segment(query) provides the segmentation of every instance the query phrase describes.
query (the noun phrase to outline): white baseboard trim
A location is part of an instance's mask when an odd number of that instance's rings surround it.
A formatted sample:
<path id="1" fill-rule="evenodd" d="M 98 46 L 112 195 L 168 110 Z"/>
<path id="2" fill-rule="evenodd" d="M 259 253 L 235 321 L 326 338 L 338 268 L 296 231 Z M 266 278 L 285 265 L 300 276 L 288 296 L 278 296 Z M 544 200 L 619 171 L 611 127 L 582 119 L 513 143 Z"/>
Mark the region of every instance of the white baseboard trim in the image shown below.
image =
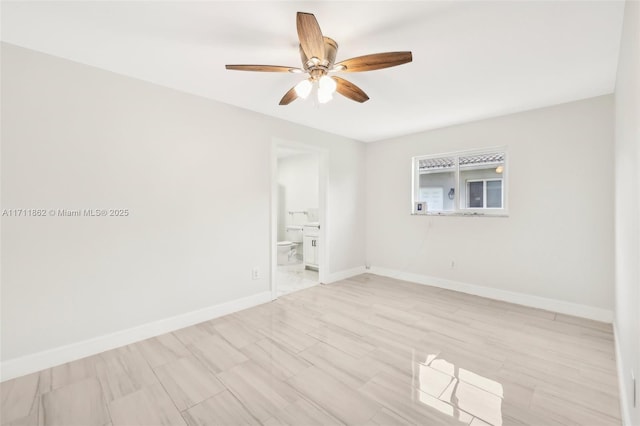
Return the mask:
<path id="1" fill-rule="evenodd" d="M 632 400 L 628 394 L 628 390 L 624 380 L 625 375 L 624 374 L 618 330 L 615 320 L 613 324 L 614 339 L 616 358 L 617 373 L 619 386 L 619 392 L 622 426 L 632 426 L 631 420 L 631 416 L 628 401 Z"/>
<path id="2" fill-rule="evenodd" d="M 265 291 L 260 293 L 168 318 L 156 321 L 139 326 L 75 343 L 12 359 L 0 363 L 0 381 L 4 381 L 99 353 L 173 331 L 258 305 L 271 301 L 271 291 Z"/>
<path id="3" fill-rule="evenodd" d="M 372 266 L 368 272 L 378 275 L 451 290 L 521 305 L 545 310 L 594 320 L 609 323 L 613 323 L 613 311 L 600 308 L 532 295 L 504 290 L 472 284 L 390 269 Z"/>
<path id="4" fill-rule="evenodd" d="M 329 273 L 326 278 L 326 284 L 328 284 L 342 280 L 350 278 L 354 276 L 360 275 L 369 272 L 365 268 L 365 266 L 363 266 L 333 273 Z"/>

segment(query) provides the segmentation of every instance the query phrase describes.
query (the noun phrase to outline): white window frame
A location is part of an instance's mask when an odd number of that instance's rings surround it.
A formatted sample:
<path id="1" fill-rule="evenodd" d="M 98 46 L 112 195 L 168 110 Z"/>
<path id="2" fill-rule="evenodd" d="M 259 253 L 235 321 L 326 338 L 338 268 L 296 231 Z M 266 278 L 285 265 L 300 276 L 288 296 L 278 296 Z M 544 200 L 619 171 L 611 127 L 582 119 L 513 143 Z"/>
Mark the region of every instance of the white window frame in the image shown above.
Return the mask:
<path id="1" fill-rule="evenodd" d="M 504 204 L 504 178 L 483 178 L 481 179 L 469 179 L 465 180 L 466 189 L 465 190 L 465 210 L 483 210 L 494 209 L 503 210 Z M 487 182 L 494 182 L 498 181 L 502 183 L 501 192 L 501 204 L 503 207 L 487 207 Z M 469 190 L 469 184 L 475 182 L 483 182 L 483 207 L 468 207 L 470 191 Z"/>
<path id="2" fill-rule="evenodd" d="M 426 216 L 508 216 L 508 195 L 509 181 L 508 174 L 510 168 L 508 158 L 508 151 L 506 146 L 496 146 L 479 149 L 450 152 L 416 156 L 412 158 L 412 187 L 411 206 L 410 211 L 412 215 L 421 214 L 416 211 L 416 203 L 419 199 L 420 183 L 420 177 L 419 162 L 422 160 L 449 157 L 455 157 L 454 174 L 454 190 L 455 196 L 453 206 L 453 210 L 447 211 L 431 211 L 427 210 Z M 502 180 L 502 208 L 489 207 L 477 208 L 466 208 L 466 200 L 461 199 L 460 182 L 460 169 L 459 158 L 468 156 L 488 154 L 501 153 L 504 154 L 502 178 L 489 178 L 471 179 L 477 181 Z M 486 205 L 486 183 L 483 187 L 484 197 L 483 204 Z M 465 197 L 467 192 L 465 187 Z"/>

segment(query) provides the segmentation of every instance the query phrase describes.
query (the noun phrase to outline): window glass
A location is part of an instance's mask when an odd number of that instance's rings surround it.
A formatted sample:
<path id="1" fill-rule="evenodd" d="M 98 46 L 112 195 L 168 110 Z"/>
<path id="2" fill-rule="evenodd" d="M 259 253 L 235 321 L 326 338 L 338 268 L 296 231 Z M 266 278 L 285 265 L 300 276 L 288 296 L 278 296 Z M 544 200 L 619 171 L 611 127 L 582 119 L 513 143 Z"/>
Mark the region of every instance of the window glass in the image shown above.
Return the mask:
<path id="1" fill-rule="evenodd" d="M 427 203 L 427 211 L 451 211 L 454 209 L 455 197 L 451 191 L 455 186 L 455 158 L 451 157 L 438 158 L 419 160 L 419 187 L 416 201 L 423 201 Z"/>
<path id="2" fill-rule="evenodd" d="M 501 179 L 504 172 L 504 153 L 490 153 L 486 154 L 478 154 L 462 156 L 459 157 L 459 179 L 461 191 L 466 191 L 473 187 L 474 194 L 461 193 L 461 208 L 487 208 L 492 204 L 497 204 L 501 208 L 502 200 L 501 188 L 496 195 L 495 187 L 495 183 L 493 187 L 494 191 L 491 196 L 491 201 L 488 200 L 489 195 L 486 191 L 488 188 L 485 181 L 492 179 L 492 180 Z M 496 197 L 500 200 L 498 204 Z M 474 182 L 472 186 L 468 184 Z"/>
<path id="3" fill-rule="evenodd" d="M 426 213 L 440 214 L 445 213 L 476 214 L 504 214 L 506 210 L 506 196 L 505 192 L 506 182 L 506 153 L 503 147 L 485 150 L 469 151 L 439 155 L 413 157 L 413 181 L 412 212 L 421 214 L 425 212 L 424 204 L 426 204 Z"/>
<path id="4" fill-rule="evenodd" d="M 486 208 L 502 208 L 502 180 L 491 180 L 486 182 Z"/>
<path id="5" fill-rule="evenodd" d="M 471 181 L 467 183 L 467 208 L 484 208 L 484 199 L 483 195 L 484 191 L 484 181 Z"/>

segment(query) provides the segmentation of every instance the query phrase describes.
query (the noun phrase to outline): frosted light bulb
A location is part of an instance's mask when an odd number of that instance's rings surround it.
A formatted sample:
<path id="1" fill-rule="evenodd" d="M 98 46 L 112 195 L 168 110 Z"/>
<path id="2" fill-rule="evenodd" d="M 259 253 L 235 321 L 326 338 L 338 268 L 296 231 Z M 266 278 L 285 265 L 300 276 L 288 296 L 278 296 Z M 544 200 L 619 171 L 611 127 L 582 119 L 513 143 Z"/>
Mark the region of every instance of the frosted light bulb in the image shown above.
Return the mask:
<path id="1" fill-rule="evenodd" d="M 308 80 L 303 80 L 296 85 L 294 89 L 298 97 L 303 98 L 301 99 L 306 99 L 310 93 L 312 89 L 312 83 Z"/>
<path id="2" fill-rule="evenodd" d="M 321 90 L 325 90 L 329 93 L 331 94 L 335 92 L 337 87 L 337 84 L 335 80 L 330 77 L 325 75 L 326 76 L 322 76 L 319 80 L 319 87 Z"/>
<path id="3" fill-rule="evenodd" d="M 325 88 L 321 87 L 319 87 L 317 95 L 318 95 L 318 102 L 322 104 L 329 102 L 333 97 L 331 92 Z"/>

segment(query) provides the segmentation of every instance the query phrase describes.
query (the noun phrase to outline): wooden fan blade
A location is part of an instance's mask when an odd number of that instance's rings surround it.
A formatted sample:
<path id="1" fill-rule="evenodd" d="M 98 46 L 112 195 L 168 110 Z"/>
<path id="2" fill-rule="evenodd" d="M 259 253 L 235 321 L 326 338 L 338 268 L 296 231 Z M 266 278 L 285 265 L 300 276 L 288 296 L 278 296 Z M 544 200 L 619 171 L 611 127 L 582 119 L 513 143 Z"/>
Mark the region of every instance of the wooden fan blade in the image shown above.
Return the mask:
<path id="1" fill-rule="evenodd" d="M 253 71 L 262 72 L 302 72 L 302 70 L 298 68 L 292 67 L 283 66 L 263 65 L 227 65 L 224 67 L 228 70 Z"/>
<path id="2" fill-rule="evenodd" d="M 337 86 L 336 91 L 342 95 L 350 99 L 360 103 L 366 102 L 369 98 L 368 96 L 364 91 L 354 84 L 346 80 L 339 77 L 330 77 L 337 82 Z"/>
<path id="3" fill-rule="evenodd" d="M 325 55 L 324 48 L 324 39 L 319 25 L 314 15 L 309 13 L 298 12 L 296 22 L 298 35 L 301 47 L 308 59 L 315 57 L 322 61 Z"/>
<path id="4" fill-rule="evenodd" d="M 287 105 L 289 104 L 298 98 L 298 96 L 295 90 L 295 86 L 294 86 L 285 94 L 281 100 L 280 99 L 279 105 Z"/>
<path id="5" fill-rule="evenodd" d="M 367 55 L 349 59 L 340 62 L 334 67 L 346 67 L 341 71 L 346 72 L 360 72 L 380 69 L 397 66 L 412 61 L 412 54 L 409 50 L 404 52 L 390 52 Z"/>

